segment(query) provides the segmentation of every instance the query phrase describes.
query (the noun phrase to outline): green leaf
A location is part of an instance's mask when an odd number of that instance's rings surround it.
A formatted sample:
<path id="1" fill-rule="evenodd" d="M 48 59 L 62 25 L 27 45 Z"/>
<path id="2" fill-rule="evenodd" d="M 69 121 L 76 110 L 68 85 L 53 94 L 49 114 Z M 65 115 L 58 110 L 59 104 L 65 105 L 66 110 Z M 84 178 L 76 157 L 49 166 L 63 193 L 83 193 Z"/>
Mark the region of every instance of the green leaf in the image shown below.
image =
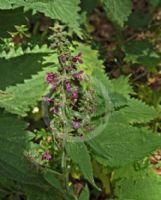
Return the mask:
<path id="1" fill-rule="evenodd" d="M 43 96 L 44 96 L 48 86 L 45 82 L 45 77 L 47 72 L 50 72 L 55 70 L 57 68 L 51 67 L 45 68 L 45 69 L 37 74 L 32 76 L 32 78 L 33 79 L 25 80 L 23 84 L 19 84 L 15 86 L 11 86 L 7 88 L 4 92 L 2 90 L 0 93 L 0 107 L 6 108 L 5 109 L 9 112 L 14 113 L 21 116 L 26 116 L 26 114 L 30 109 L 30 108 L 35 106 L 40 99 L 41 101 Z"/>
<path id="2" fill-rule="evenodd" d="M 43 176 L 48 183 L 61 192 L 63 192 L 62 187 L 60 183 L 60 179 L 62 179 L 62 178 L 58 173 L 54 171 L 49 169 L 45 169 L 44 172 Z"/>
<path id="3" fill-rule="evenodd" d="M 111 189 L 110 176 L 111 170 L 110 170 L 105 166 L 104 168 L 104 165 L 102 163 L 98 162 L 99 161 L 95 158 L 97 157 L 95 156 L 93 161 L 92 162 L 94 173 L 95 178 L 99 179 L 99 181 L 101 181 L 102 188 L 103 190 L 106 194 L 110 194 L 111 193 Z M 97 162 L 95 161 L 97 160 L 98 161 Z"/>
<path id="4" fill-rule="evenodd" d="M 161 1 L 159 0 L 148 0 L 149 4 L 155 7 L 156 7 L 161 4 Z"/>
<path id="5" fill-rule="evenodd" d="M 57 193 L 57 191 L 52 188 L 48 189 L 49 188 L 42 189 L 38 187 L 25 186 L 26 196 L 27 194 L 27 200 L 63 200 L 63 197 Z"/>
<path id="6" fill-rule="evenodd" d="M 5 191 L 6 189 L 6 191 L 10 189 L 11 187 L 14 188 L 15 187 L 15 183 L 12 181 L 6 178 L 1 176 L 0 179 L 0 188 L 4 188 Z"/>
<path id="7" fill-rule="evenodd" d="M 8 59 L 0 58 L 0 71 L 1 69 L 0 78 L 0 89 L 3 90 L 8 86 L 18 84 L 16 83 L 21 83 L 25 80 L 23 79 L 28 79 L 34 74 L 41 70 L 43 66 L 40 62 L 42 62 L 42 57 L 46 54 L 40 53 L 28 53 L 30 54 L 25 54 L 17 57 Z"/>
<path id="8" fill-rule="evenodd" d="M 160 189 L 161 181 L 161 177 L 155 174 L 153 169 L 149 168 L 145 169 L 141 169 L 137 170 L 133 167 L 128 167 L 115 171 L 113 179 L 115 196 L 117 200 L 129 199 L 136 200 L 160 200 L 161 194 L 161 187 Z"/>
<path id="9" fill-rule="evenodd" d="M 153 67 L 155 67 L 159 64 L 160 60 L 160 56 L 153 47 L 151 43 L 150 43 L 146 40 L 142 40 L 138 41 L 133 41 L 129 42 L 124 46 L 124 50 L 126 55 L 125 60 L 128 62 L 130 62 L 144 65 L 146 67 L 150 70 L 153 70 Z"/>
<path id="10" fill-rule="evenodd" d="M 74 44 L 78 45 L 77 46 L 75 50 L 76 53 L 82 52 L 82 58 L 84 63 L 82 65 L 81 63 L 81 68 L 85 70 L 87 73 L 91 75 L 92 79 L 94 84 L 93 85 L 97 94 L 99 98 L 97 100 L 97 105 L 98 107 L 96 115 L 103 114 L 101 113 L 105 112 L 105 105 L 107 109 L 106 112 L 110 112 L 112 108 L 112 105 L 110 99 L 110 92 L 113 92 L 113 85 L 104 72 L 103 60 L 99 59 L 99 54 L 97 50 L 93 49 L 88 45 L 86 45 L 75 42 Z"/>
<path id="11" fill-rule="evenodd" d="M 4 0 L 0 2 L 0 9 L 10 9 L 11 8 L 11 4 L 10 4 L 9 0 Z"/>
<path id="12" fill-rule="evenodd" d="M 122 76 L 117 79 L 110 80 L 104 72 L 103 60 L 99 59 L 99 54 L 97 50 L 93 49 L 88 45 L 85 45 L 80 43 L 74 42 L 76 43 L 73 43 L 77 45 L 75 51 L 77 53 L 82 52 L 82 56 L 84 63 L 81 67 L 87 69 L 85 70 L 94 76 L 94 78 L 95 78 L 103 84 L 106 89 L 106 93 L 109 93 L 109 97 L 111 94 L 111 99 L 113 98 L 114 101 L 114 93 L 121 98 L 120 101 L 123 101 L 123 98 L 129 98 L 129 94 L 134 92 L 133 91 L 131 86 L 129 83 L 129 78 L 127 77 Z M 118 95 L 115 93 L 119 93 Z M 118 100 L 119 102 L 119 97 Z"/>
<path id="13" fill-rule="evenodd" d="M 7 10 L 0 10 L 0 37 L 9 37 L 9 32 L 15 32 L 15 27 L 13 26 L 18 25 L 27 24 L 27 22 L 26 17 L 29 16 L 29 13 L 24 13 L 23 9 L 21 8 L 17 8 L 19 9 Z M 0 6 L 1 8 L 1 4 Z"/>
<path id="14" fill-rule="evenodd" d="M 17 181 L 20 183 L 27 184 L 31 184 L 39 186 L 41 186 L 43 182 L 42 180 L 35 171 L 30 168 L 29 164 L 26 159 L 25 161 L 24 152 L 27 151 L 28 145 L 26 132 L 24 130 L 26 127 L 26 123 L 12 115 L 1 113 L 0 120 L 0 150 L 1 154 L 0 161 L 0 176 Z"/>
<path id="15" fill-rule="evenodd" d="M 77 165 L 79 166 L 81 171 L 86 179 L 92 184 L 95 185 L 93 177 L 93 173 L 90 157 L 88 150 L 85 144 L 80 142 L 81 143 L 74 143 L 70 142 L 72 143 L 67 143 L 66 147 L 67 153 L 72 160 L 75 164 L 79 164 Z"/>
<path id="16" fill-rule="evenodd" d="M 118 167 L 123 166 L 129 163 L 131 163 L 137 160 L 139 160 L 147 156 L 153 151 L 161 147 L 161 143 L 160 136 L 154 134 L 147 130 L 130 126 L 127 124 L 117 123 L 117 121 L 109 121 L 104 131 L 96 137 L 90 140 L 88 143 L 96 154 L 97 155 L 103 159 L 104 159 L 105 165 L 113 167 Z"/>
<path id="17" fill-rule="evenodd" d="M 99 84 L 103 86 L 104 92 L 108 98 L 105 99 L 111 101 L 114 107 L 118 107 L 122 106 L 127 105 L 127 99 L 129 99 L 129 94 L 134 92 L 133 91 L 131 86 L 129 83 L 129 78 L 127 77 L 122 76 L 117 79 L 109 80 L 105 73 L 104 74 L 103 64 L 102 60 L 99 59 L 99 55 L 97 51 L 98 50 L 91 49 L 88 45 L 84 45 L 79 43 L 75 43 L 79 46 L 76 47 L 76 52 L 82 52 L 82 57 L 84 61 L 83 68 L 85 68 L 87 72 L 91 73 L 93 76 L 95 83 L 97 79 L 97 81 Z M 102 111 L 102 107 L 104 111 L 104 105 L 101 100 L 102 99 L 99 99 L 98 104 L 99 104 L 103 105 L 100 107 L 99 105 L 99 110 Z M 107 102 L 106 101 L 106 105 L 107 103 L 109 104 L 108 107 L 111 107 L 110 110 L 112 109 L 112 105 Z M 99 94 L 99 90 L 98 92 L 96 86 L 95 88 L 97 93 Z"/>
<path id="18" fill-rule="evenodd" d="M 1 190 L 3 191 L 0 191 L 0 199 L 3 200 L 5 197 L 6 196 L 8 195 L 7 191 L 3 190 L 5 191 Z"/>
<path id="19" fill-rule="evenodd" d="M 13 3 L 13 7 L 16 6 L 23 6 L 27 9 L 32 9 L 43 13 L 47 16 L 52 18 L 53 19 L 57 19 L 66 24 L 75 32 L 79 35 L 80 35 L 79 20 L 79 15 L 78 13 L 80 10 L 79 6 L 80 0 L 72 0 L 68 1 L 64 0 L 57 0 L 42 2 L 44 1 L 36 1 L 30 0 L 26 1 L 18 0 L 11 0 L 12 5 Z"/>
<path id="20" fill-rule="evenodd" d="M 116 0 L 103 0 L 104 6 L 105 11 L 109 19 L 114 23 L 121 27 L 123 27 L 124 23 L 128 20 L 128 16 L 130 15 L 132 7 L 131 4 L 131 0 L 124 0 L 120 1 Z"/>
<path id="21" fill-rule="evenodd" d="M 94 78 L 98 81 L 101 81 L 99 82 L 105 86 L 103 87 L 107 89 L 106 90 L 107 95 L 113 92 L 115 92 L 113 86 L 112 82 L 110 81 L 112 80 L 109 80 L 108 76 L 101 70 L 99 68 L 95 68 L 94 67 L 93 72 L 92 74 Z"/>
<path id="22" fill-rule="evenodd" d="M 52 200 L 54 194 L 55 200 L 57 196 L 62 196 L 62 194 L 57 190 L 58 182 L 57 180 L 55 187 L 51 187 L 44 179 L 35 163 L 29 162 L 26 156 L 24 156 L 25 152 L 28 151 L 28 146 L 29 148 L 28 141 L 27 133 L 25 130 L 27 125 L 21 120 L 16 118 L 16 116 L 4 113 L 1 112 L 0 119 L 0 150 L 1 154 L 0 161 L 0 174 L 1 180 L 3 177 L 11 180 L 16 181 L 18 185 L 19 185 L 24 189 L 27 194 L 29 193 L 32 197 L 34 196 L 39 198 L 36 199 L 40 199 L 40 194 L 46 200 L 48 200 L 49 195 Z M 57 198 L 59 200 L 63 198 Z M 32 198 L 35 199 L 37 198 Z"/>
<path id="23" fill-rule="evenodd" d="M 129 27 L 130 27 L 136 30 L 141 29 L 141 30 L 147 26 L 151 19 L 151 15 L 148 13 L 146 13 L 141 10 L 137 10 L 133 12 L 132 12 L 130 16 L 129 17 L 128 23 L 127 23 Z"/>
<path id="24" fill-rule="evenodd" d="M 122 110 L 124 109 L 120 109 L 120 110 L 117 111 L 117 110 L 113 112 L 110 116 L 109 121 L 109 123 L 113 123 L 114 125 L 114 123 L 119 124 L 127 124 L 128 126 L 129 123 L 125 114 Z"/>
<path id="25" fill-rule="evenodd" d="M 1 154 L 0 161 L 0 173 L 3 177 L 8 171 L 8 178 L 15 177 L 17 180 L 16 172 L 18 168 L 20 172 L 21 171 L 22 171 L 21 167 L 22 167 L 20 163 L 18 163 L 22 160 L 25 148 L 26 148 L 26 138 L 24 130 L 26 128 L 26 124 L 24 122 L 9 115 L 1 113 L 0 120 L 0 128 L 1 126 L 0 133 L 0 150 Z M 16 173 L 14 174 L 10 174 L 14 172 Z M 2 173 L 3 171 L 3 175 Z"/>
<path id="26" fill-rule="evenodd" d="M 57 56 L 55 52 L 46 45 L 48 44 L 45 44 L 41 45 L 41 46 L 37 44 L 38 45 L 32 46 L 33 47 L 27 46 L 24 50 L 24 48 L 21 47 L 23 46 L 15 47 L 10 48 L 7 52 L 4 50 L 1 51 L 0 58 L 4 58 L 8 60 L 9 59 L 21 56 L 28 55 L 35 54 L 40 55 L 45 57 L 42 59 L 46 59 L 45 58 L 50 56 L 51 57 L 50 53 L 51 54 L 52 52 L 52 62 L 55 61 L 57 61 Z"/>
<path id="27" fill-rule="evenodd" d="M 8 196 L 12 196 L 14 200 L 19 200 L 20 196 L 19 198 L 20 194 L 20 189 L 22 189 L 22 187 L 17 183 L 14 181 L 10 179 L 6 179 L 6 178 L 1 176 L 0 179 L 0 199 L 3 200 L 7 198 Z M 13 190 L 14 192 L 14 198 L 13 195 Z"/>
<path id="28" fill-rule="evenodd" d="M 124 96 L 119 93 L 115 92 L 109 94 L 111 102 L 113 103 L 113 105 L 115 108 L 127 105 L 127 100 Z"/>
<path id="29" fill-rule="evenodd" d="M 84 63 L 80 66 L 85 68 L 91 72 L 93 72 L 96 68 L 103 71 L 104 66 L 103 65 L 103 61 L 99 59 L 99 55 L 100 56 L 97 50 L 95 49 L 93 49 L 88 45 L 76 42 L 73 43 L 76 45 L 77 45 L 74 51 L 75 53 L 76 54 L 81 52 L 82 54 L 82 58 L 84 62 Z"/>
<path id="30" fill-rule="evenodd" d="M 120 94 L 123 96 L 125 97 L 123 98 L 129 98 L 129 94 L 133 93 L 133 91 L 131 85 L 129 83 L 129 78 L 124 76 L 120 76 L 120 77 L 116 79 L 112 79 L 111 82 L 113 86 L 112 91 Z"/>
<path id="31" fill-rule="evenodd" d="M 86 11 L 88 14 L 92 14 L 91 13 L 93 10 L 98 4 L 98 0 L 81 0 L 81 4 L 82 10 Z"/>
<path id="32" fill-rule="evenodd" d="M 79 197 L 79 200 L 89 200 L 90 198 L 89 190 L 87 184 L 83 189 Z"/>
<path id="33" fill-rule="evenodd" d="M 160 115 L 154 108 L 149 106 L 143 102 L 136 99 L 130 99 L 127 104 L 129 105 L 121 110 L 125 115 L 126 118 L 128 122 L 133 123 L 133 122 L 142 123 L 146 123 L 154 119 L 155 118 L 159 117 Z"/>

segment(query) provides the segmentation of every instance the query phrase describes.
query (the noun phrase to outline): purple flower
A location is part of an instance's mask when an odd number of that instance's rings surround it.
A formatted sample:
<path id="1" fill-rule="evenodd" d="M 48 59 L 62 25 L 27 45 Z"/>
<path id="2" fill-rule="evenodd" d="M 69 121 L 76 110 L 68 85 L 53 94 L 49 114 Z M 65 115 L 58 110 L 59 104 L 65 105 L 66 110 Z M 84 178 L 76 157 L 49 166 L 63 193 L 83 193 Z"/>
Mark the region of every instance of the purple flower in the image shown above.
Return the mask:
<path id="1" fill-rule="evenodd" d="M 71 83 L 68 81 L 65 82 L 66 89 L 69 93 L 71 90 Z"/>
<path id="2" fill-rule="evenodd" d="M 48 161 L 52 159 L 52 156 L 49 151 L 48 151 L 44 152 L 44 154 L 42 156 L 42 160 L 48 160 Z"/>
<path id="3" fill-rule="evenodd" d="M 79 58 L 77 57 L 79 56 L 74 56 L 72 59 L 73 62 L 77 62 Z"/>
<path id="4" fill-rule="evenodd" d="M 74 129 L 76 129 L 80 128 L 80 122 L 75 120 L 75 122 L 74 120 L 72 124 Z"/>
<path id="5" fill-rule="evenodd" d="M 82 78 L 83 71 L 79 71 L 81 72 L 78 72 L 74 74 L 73 75 L 74 78 L 80 80 L 81 82 Z"/>
<path id="6" fill-rule="evenodd" d="M 72 66 L 66 66 L 65 69 L 70 72 L 71 71 L 72 71 L 75 66 L 74 65 Z"/>
<path id="7" fill-rule="evenodd" d="M 78 91 L 76 90 L 74 91 L 73 91 L 72 95 L 72 99 L 75 100 L 79 99 L 78 98 Z"/>
<path id="8" fill-rule="evenodd" d="M 47 72 L 47 77 L 46 78 L 47 82 L 55 87 L 57 82 L 57 75 L 52 72 L 48 73 Z"/>
<path id="9" fill-rule="evenodd" d="M 61 61 L 65 63 L 67 61 L 67 57 L 63 55 L 60 57 Z"/>
<path id="10" fill-rule="evenodd" d="M 53 107 L 49 110 L 52 112 L 56 114 L 59 112 L 59 106 L 54 106 L 56 107 Z"/>
<path id="11" fill-rule="evenodd" d="M 72 62 L 77 62 L 77 61 L 82 64 L 83 62 L 80 58 L 82 55 L 82 53 L 77 54 L 79 55 L 73 57 L 72 60 Z"/>

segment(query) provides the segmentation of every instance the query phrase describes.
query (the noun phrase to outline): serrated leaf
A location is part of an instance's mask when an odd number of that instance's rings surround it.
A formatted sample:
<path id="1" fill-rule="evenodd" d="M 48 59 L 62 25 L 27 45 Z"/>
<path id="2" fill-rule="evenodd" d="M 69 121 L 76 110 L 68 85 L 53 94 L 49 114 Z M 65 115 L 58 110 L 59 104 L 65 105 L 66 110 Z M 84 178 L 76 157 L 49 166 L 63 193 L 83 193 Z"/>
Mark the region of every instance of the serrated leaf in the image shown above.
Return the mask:
<path id="1" fill-rule="evenodd" d="M 144 65 L 146 67 L 150 70 L 151 70 L 159 64 L 160 60 L 160 56 L 157 52 L 153 47 L 151 43 L 150 43 L 146 40 L 141 40 L 139 41 L 133 41 L 129 42 L 124 46 L 124 50 L 126 55 L 125 60 L 128 62 L 130 62 Z"/>
<path id="2" fill-rule="evenodd" d="M 159 113 L 151 106 L 149 106 L 143 102 L 136 99 L 130 99 L 129 101 L 128 99 L 127 107 L 123 108 L 122 111 L 125 115 L 126 118 L 128 122 L 133 123 L 133 122 L 142 123 L 146 123 L 154 119 L 155 118 L 159 117 Z"/>
<path id="3" fill-rule="evenodd" d="M 131 85 L 129 83 L 129 79 L 128 77 L 120 76 L 120 77 L 116 79 L 112 79 L 111 82 L 113 86 L 112 91 L 120 94 L 126 98 L 129 98 L 129 94 L 133 93 L 133 91 Z"/>
<path id="4" fill-rule="evenodd" d="M 107 166 L 116 167 L 124 166 L 125 165 L 141 159 L 147 156 L 153 151 L 161 147 L 161 143 L 160 136 L 155 135 L 149 131 L 139 128 L 132 127 L 125 123 L 126 124 L 116 123 L 118 122 L 109 121 L 109 122 L 103 132 L 93 139 L 88 142 L 88 143 L 91 147 L 95 153 L 104 159 L 104 161 Z"/>
<path id="5" fill-rule="evenodd" d="M 19 0 L 11 0 L 12 5 L 17 7 L 18 6 L 23 6 L 27 9 L 32 9 L 43 13 L 47 16 L 52 18 L 53 19 L 57 19 L 66 24 L 71 28 L 72 28 L 74 32 L 75 32 L 79 35 L 81 34 L 79 26 L 79 15 L 78 13 L 80 9 L 79 6 L 80 0 L 72 0 L 68 1 L 64 0 L 57 0 L 42 2 L 44 1 L 37 1 L 29 0 L 25 1 Z"/>
<path id="6" fill-rule="evenodd" d="M 9 0 L 4 0 L 0 2 L 0 9 L 10 9 L 11 8 L 11 4 L 10 4 Z"/>
<path id="7" fill-rule="evenodd" d="M 129 78 L 127 77 L 122 76 L 117 79 L 109 80 L 108 76 L 104 73 L 103 61 L 99 59 L 99 55 L 97 51 L 98 50 L 91 49 L 91 47 L 87 45 L 79 44 L 81 43 L 75 43 L 79 46 L 76 47 L 76 52 L 82 52 L 82 57 L 84 62 L 83 66 L 86 70 L 87 67 L 87 72 L 91 73 L 95 79 L 93 80 L 103 86 L 103 89 L 106 94 L 108 101 L 112 103 L 114 107 L 118 107 L 123 106 L 127 104 L 127 98 L 129 98 L 129 94 L 134 92 L 133 91 L 132 88 L 129 82 Z M 104 105 L 100 99 L 98 103 L 98 105 L 101 101 L 102 107 L 104 110 Z M 109 105 L 111 108 L 112 110 L 112 105 Z M 102 110 L 100 106 L 100 111 Z"/>
<path id="8" fill-rule="evenodd" d="M 0 37 L 9 37 L 9 32 L 15 32 L 15 27 L 13 26 L 18 25 L 27 24 L 27 22 L 26 17 L 29 16 L 29 13 L 24 13 L 23 9 L 21 8 L 17 8 L 19 9 L 7 10 L 0 10 Z M 1 2 L 0 4 L 0 9 L 1 7 Z M 9 6 L 8 8 L 10 8 Z"/>
<path id="9" fill-rule="evenodd" d="M 28 140 L 27 133 L 24 129 L 26 128 L 26 123 L 21 120 L 16 118 L 16 116 L 4 113 L 1 112 L 0 119 L 0 150 L 1 154 L 0 161 L 0 175 L 1 179 L 3 177 L 17 182 L 17 184 L 20 184 L 23 189 L 29 193 L 32 191 L 32 195 L 34 196 L 38 195 L 37 191 L 39 191 L 39 200 L 40 198 L 40 194 L 42 194 L 42 198 L 44 195 L 44 199 L 48 200 L 48 196 L 52 196 L 54 195 L 56 200 L 56 196 L 61 196 L 62 194 L 57 191 L 56 187 L 52 187 L 46 182 L 41 174 L 34 164 L 29 163 L 29 162 L 24 155 L 25 152 L 28 151 Z M 58 198 L 58 200 L 62 199 Z"/>
<path id="10" fill-rule="evenodd" d="M 135 30 L 146 28 L 146 27 L 151 19 L 151 15 L 148 13 L 146 13 L 141 10 L 137 10 L 133 12 L 132 12 L 130 16 L 129 15 L 128 23 L 127 23 L 129 27 L 133 28 Z"/>
<path id="11" fill-rule="evenodd" d="M 84 63 L 84 64 L 80 66 L 88 70 L 85 70 L 94 76 L 94 78 L 95 78 L 103 84 L 106 89 L 106 92 L 109 96 L 110 98 L 110 94 L 115 93 L 120 93 L 118 94 L 119 96 L 123 95 L 122 100 L 123 102 L 123 98 L 129 98 L 129 94 L 134 92 L 133 91 L 132 88 L 129 82 L 129 77 L 126 77 L 122 76 L 117 79 L 115 79 L 109 80 L 108 76 L 104 73 L 104 69 L 103 62 L 100 58 L 99 60 L 99 54 L 97 50 L 91 48 L 90 46 L 78 43 L 75 43 L 77 46 L 75 51 L 77 52 L 75 53 L 82 52 L 82 56 Z M 115 98 L 113 97 L 111 96 L 111 98 Z M 118 100 L 119 102 L 119 99 Z M 121 99 L 120 100 L 121 102 Z"/>
<path id="12" fill-rule="evenodd" d="M 9 59 L 1 58 L 0 61 L 0 71 L 1 69 L 0 78 L 0 89 L 3 90 L 8 86 L 18 84 L 16 83 L 21 83 L 25 80 L 23 79 L 28 79 L 34 74 L 41 70 L 43 66 L 40 62 L 42 61 L 42 57 L 46 54 L 40 53 L 31 53 L 19 56 Z"/>
<path id="13" fill-rule="evenodd" d="M 1 113 L 0 120 L 0 150 L 1 154 L 0 161 L 0 175 L 3 177 L 17 181 L 20 183 L 27 184 L 35 184 L 40 187 L 42 183 L 43 183 L 41 178 L 38 178 L 38 174 L 33 170 L 29 167 L 29 163 L 25 159 L 24 155 L 24 151 L 27 151 L 28 146 L 27 141 L 27 134 L 24 130 L 26 127 L 26 123 L 12 115 Z"/>
<path id="14" fill-rule="evenodd" d="M 110 20 L 121 27 L 123 27 L 124 23 L 124 22 L 128 20 L 128 16 L 130 15 L 132 7 L 131 4 L 131 0 L 124 0 L 120 1 L 116 0 L 103 0 L 104 6 L 104 7 L 106 14 Z"/>
<path id="15" fill-rule="evenodd" d="M 160 200 L 161 194 L 161 187 L 160 189 L 161 182 L 161 178 L 157 175 L 155 174 L 153 169 L 150 168 L 137 170 L 135 168 L 131 167 L 127 167 L 116 171 L 113 178 L 114 182 L 115 189 L 114 190 L 115 196 L 117 200 L 129 199 L 136 200 Z"/>
<path id="16" fill-rule="evenodd" d="M 36 45 L 31 47 L 28 47 L 25 49 L 24 50 L 21 46 L 17 48 L 14 47 L 9 49 L 9 51 L 7 52 L 4 50 L 3 49 L 0 55 L 0 58 L 4 58 L 8 60 L 10 59 L 24 55 L 29 55 L 33 54 L 42 55 L 42 57 L 45 56 L 44 58 L 50 55 L 47 54 L 53 53 L 53 55 L 51 56 L 56 55 L 53 50 L 49 49 L 49 47 L 45 44 L 41 46 L 40 45 Z M 53 57 L 52 57 L 52 61 L 54 60 Z"/>
<path id="17" fill-rule="evenodd" d="M 110 92 L 113 92 L 113 85 L 106 74 L 104 72 L 103 60 L 99 59 L 99 54 L 97 50 L 93 49 L 88 45 L 81 44 L 79 43 L 75 43 L 77 46 L 75 50 L 76 53 L 82 52 L 82 58 L 84 63 L 82 64 L 81 65 L 82 70 L 83 69 L 92 77 L 93 85 L 95 89 L 95 91 L 99 97 L 97 100 L 97 105 L 98 107 L 96 116 L 97 115 L 102 114 L 105 110 L 105 105 L 107 109 L 106 112 L 110 112 L 112 110 L 112 106 L 110 96 Z"/>
<path id="18" fill-rule="evenodd" d="M 128 102 L 126 98 L 122 95 L 120 93 L 114 92 L 112 92 L 109 94 L 110 98 L 111 102 L 112 102 L 114 107 L 116 108 L 127 105 L 127 101 Z"/>
<path id="19" fill-rule="evenodd" d="M 75 51 L 76 55 L 77 54 L 81 52 L 82 54 L 82 58 L 84 63 L 83 63 L 81 67 L 83 67 L 89 70 L 91 71 L 89 72 L 93 72 L 95 69 L 95 68 L 99 69 L 103 71 L 104 66 L 103 65 L 103 61 L 99 59 L 99 54 L 97 50 L 96 49 L 92 49 L 89 45 L 82 44 L 77 42 L 74 42 L 75 45 L 77 45 L 74 51 Z"/>
<path id="20" fill-rule="evenodd" d="M 66 148 L 68 154 L 70 158 L 71 158 L 74 163 L 78 164 L 78 167 L 79 165 L 81 171 L 84 176 L 91 184 L 95 185 L 93 177 L 93 173 L 90 157 L 88 150 L 85 144 L 81 142 L 82 143 L 74 143 L 70 142 L 72 143 L 67 143 Z"/>
<path id="21" fill-rule="evenodd" d="M 39 100 L 42 100 L 42 98 L 45 94 L 46 96 L 45 92 L 47 88 L 47 84 L 45 82 L 45 77 L 47 72 L 54 71 L 55 68 L 53 66 L 51 67 L 45 68 L 44 70 L 40 72 L 36 75 L 33 75 L 32 79 L 26 80 L 25 80 L 23 84 L 19 84 L 15 86 L 11 86 L 7 88 L 4 92 L 2 90 L 0 93 L 0 107 L 6 108 L 5 109 L 9 112 L 14 113 L 21 116 L 26 116 L 26 111 L 27 113 L 30 109 L 30 108 L 35 106 Z"/>
<path id="22" fill-rule="evenodd" d="M 109 122 L 109 123 L 113 123 L 114 125 L 114 123 L 119 124 L 127 124 L 127 126 L 129 122 L 128 121 L 124 112 L 122 110 L 124 109 L 120 109 L 120 110 L 117 111 L 117 110 L 111 113 L 113 114 L 110 115 Z"/>

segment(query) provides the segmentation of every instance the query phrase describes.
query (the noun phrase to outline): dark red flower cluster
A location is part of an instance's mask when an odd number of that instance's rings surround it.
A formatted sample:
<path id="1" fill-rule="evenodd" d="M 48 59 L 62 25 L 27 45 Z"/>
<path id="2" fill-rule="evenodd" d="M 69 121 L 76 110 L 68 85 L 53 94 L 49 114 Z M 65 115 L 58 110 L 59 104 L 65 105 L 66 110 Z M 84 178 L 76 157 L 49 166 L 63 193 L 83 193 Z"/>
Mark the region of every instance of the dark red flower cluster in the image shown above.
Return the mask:
<path id="1" fill-rule="evenodd" d="M 71 84 L 70 81 L 65 81 L 66 91 L 69 92 L 70 92 L 72 87 L 71 88 Z"/>
<path id="2" fill-rule="evenodd" d="M 79 96 L 78 95 L 78 91 L 76 90 L 74 90 L 72 94 L 72 99 L 75 104 L 78 100 Z"/>
<path id="3" fill-rule="evenodd" d="M 46 79 L 48 83 L 52 85 L 54 89 L 56 87 L 58 79 L 57 74 L 53 73 L 54 72 L 51 72 L 47 73 Z"/>
<path id="4" fill-rule="evenodd" d="M 81 65 L 83 62 L 81 58 L 82 54 L 83 53 L 79 53 L 78 55 L 73 57 L 72 60 L 74 63 L 79 62 Z"/>
<path id="5" fill-rule="evenodd" d="M 83 76 L 83 71 L 79 71 L 81 72 L 74 73 L 73 76 L 74 78 L 80 81 L 83 79 L 82 74 Z"/>

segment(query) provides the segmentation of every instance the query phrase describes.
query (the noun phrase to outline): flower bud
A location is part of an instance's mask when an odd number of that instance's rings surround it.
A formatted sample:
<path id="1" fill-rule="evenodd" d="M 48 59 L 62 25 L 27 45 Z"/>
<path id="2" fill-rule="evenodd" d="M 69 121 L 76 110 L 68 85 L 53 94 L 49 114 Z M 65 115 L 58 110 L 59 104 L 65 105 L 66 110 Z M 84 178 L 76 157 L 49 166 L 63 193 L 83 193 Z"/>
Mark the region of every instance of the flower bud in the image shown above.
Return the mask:
<path id="1" fill-rule="evenodd" d="M 66 81 L 65 84 L 66 89 L 69 93 L 71 90 L 71 83 L 68 81 Z"/>
<path id="2" fill-rule="evenodd" d="M 72 124 L 74 129 L 76 129 L 80 128 L 80 122 L 75 120 L 75 122 L 74 120 Z"/>
<path id="3" fill-rule="evenodd" d="M 44 152 L 44 154 L 42 156 L 42 160 L 48 160 L 48 161 L 52 159 L 52 157 L 49 151 L 48 151 Z"/>
<path id="4" fill-rule="evenodd" d="M 48 74 L 47 72 L 47 76 L 46 79 L 48 83 L 55 87 L 56 87 L 57 81 L 57 74 L 52 73 L 54 72 L 49 72 Z"/>
<path id="5" fill-rule="evenodd" d="M 82 77 L 83 71 L 79 71 L 81 72 L 74 73 L 73 76 L 74 78 L 81 81 L 83 78 Z"/>

